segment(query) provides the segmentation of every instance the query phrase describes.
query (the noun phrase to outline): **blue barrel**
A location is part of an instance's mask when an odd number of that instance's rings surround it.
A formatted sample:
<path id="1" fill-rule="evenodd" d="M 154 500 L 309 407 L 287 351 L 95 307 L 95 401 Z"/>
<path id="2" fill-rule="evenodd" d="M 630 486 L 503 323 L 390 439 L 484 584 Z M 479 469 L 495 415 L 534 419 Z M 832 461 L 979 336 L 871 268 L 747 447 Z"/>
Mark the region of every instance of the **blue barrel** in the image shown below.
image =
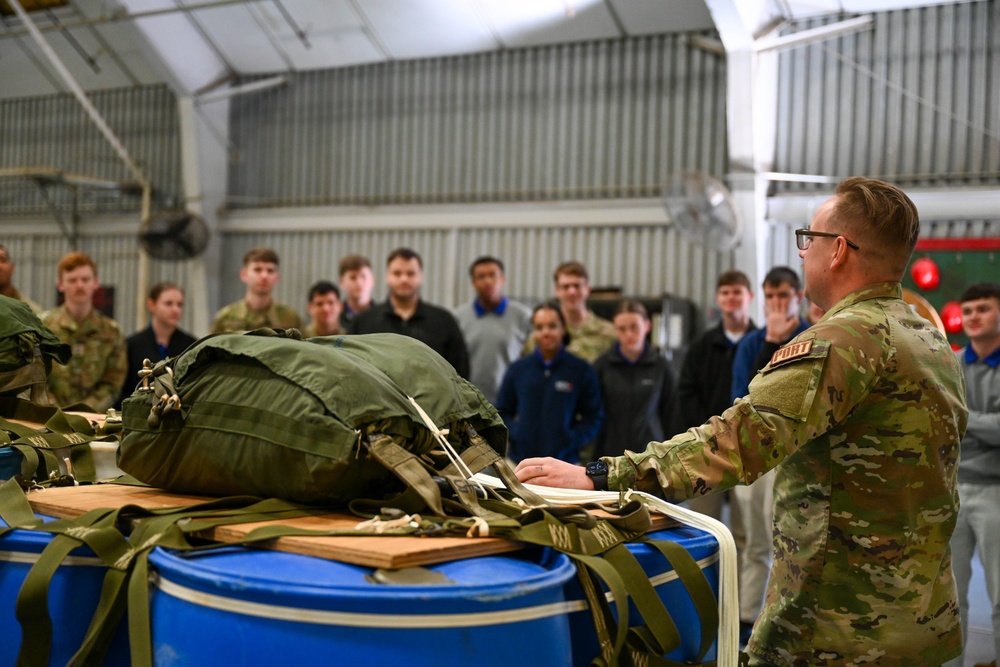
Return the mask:
<path id="1" fill-rule="evenodd" d="M 692 600 L 664 556 L 654 547 L 641 543 L 632 543 L 627 545 L 646 573 L 678 629 L 682 644 L 664 657 L 681 662 L 694 660 L 697 656 L 701 641 L 700 623 Z M 648 534 L 651 539 L 672 541 L 680 544 L 701 566 L 716 597 L 719 589 L 719 552 L 717 540 L 707 532 L 687 525 Z M 575 667 L 585 667 L 599 653 L 599 647 L 590 613 L 586 608 L 571 614 L 571 629 L 573 649 L 573 663 Z M 567 601 L 576 601 L 577 610 L 584 606 L 585 596 L 575 577 L 567 586 Z M 631 626 L 639 622 L 638 610 L 630 602 L 629 613 Z M 715 659 L 717 648 L 716 644 L 709 651 L 705 660 Z"/>
<path id="2" fill-rule="evenodd" d="M 53 623 L 53 643 L 49 665 L 65 665 L 80 646 L 100 597 L 102 582 L 107 569 L 99 558 L 86 546 L 74 550 L 54 575 L 50 587 L 48 599 L 49 612 Z M 14 530 L 0 538 L 0 667 L 15 666 L 21 643 L 21 629 L 15 615 L 16 600 L 22 584 L 29 570 L 53 536 L 47 533 L 24 530 Z M 104 665 L 130 665 L 127 635 L 123 624 L 112 644 Z M 1 520 L 0 526 L 7 526 Z"/>
<path id="3" fill-rule="evenodd" d="M 407 667 L 450 665 L 545 667 L 571 664 L 570 633 L 564 590 L 576 570 L 568 558 L 551 550 L 535 549 L 511 556 L 487 556 L 430 566 L 426 568 L 444 578 L 441 582 L 413 584 L 377 583 L 372 569 L 306 556 L 241 548 L 179 553 L 156 548 L 149 558 L 155 572 L 150 609 L 154 655 L 157 666 L 319 664 Z"/>
<path id="4" fill-rule="evenodd" d="M 6 480 L 20 474 L 23 456 L 19 451 L 10 447 L 5 446 L 0 448 L 0 481 Z"/>

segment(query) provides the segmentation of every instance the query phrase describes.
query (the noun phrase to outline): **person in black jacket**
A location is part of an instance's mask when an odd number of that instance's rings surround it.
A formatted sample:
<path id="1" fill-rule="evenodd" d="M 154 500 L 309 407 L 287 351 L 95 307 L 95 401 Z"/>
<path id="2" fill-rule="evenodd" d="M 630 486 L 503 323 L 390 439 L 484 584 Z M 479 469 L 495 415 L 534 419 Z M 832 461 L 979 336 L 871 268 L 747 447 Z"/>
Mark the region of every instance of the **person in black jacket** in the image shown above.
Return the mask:
<path id="1" fill-rule="evenodd" d="M 720 414 L 732 404 L 730 395 L 733 362 L 737 345 L 742 338 L 757 327 L 748 315 L 753 294 L 749 278 L 742 271 L 730 270 L 721 274 L 717 280 L 715 301 L 721 315 L 721 322 L 715 327 L 705 332 L 691 344 L 683 363 L 677 387 L 678 419 L 679 430 L 701 425 L 714 415 Z M 725 494 L 709 494 L 687 501 L 687 507 L 717 519 L 721 517 Z M 743 545 L 742 520 L 738 515 L 735 503 L 730 503 L 730 522 L 738 549 Z"/>
<path id="2" fill-rule="evenodd" d="M 424 278 L 422 259 L 417 252 L 409 248 L 397 248 L 390 253 L 387 260 L 386 281 L 389 293 L 386 302 L 374 306 L 360 314 L 351 322 L 349 334 L 392 333 L 408 336 L 421 341 L 447 360 L 464 379 L 470 376 L 469 356 L 462 332 L 451 312 L 423 300 L 420 292 Z"/>
<path id="3" fill-rule="evenodd" d="M 176 357 L 197 339 L 177 327 L 183 313 L 184 295 L 182 288 L 172 282 L 160 282 L 153 286 L 146 301 L 147 307 L 151 315 L 150 326 L 126 338 L 128 369 L 117 404 L 119 409 L 123 400 L 131 395 L 139 380 L 138 373 L 143 367 L 143 361 L 148 358 L 152 364 L 169 357 Z"/>
<path id="4" fill-rule="evenodd" d="M 673 421 L 674 407 L 673 373 L 669 362 L 650 346 L 647 339 L 651 326 L 649 314 L 643 304 L 634 300 L 624 300 L 616 310 L 612 319 L 617 341 L 592 364 L 600 382 L 605 411 L 604 427 L 596 440 L 593 457 L 620 456 L 625 450 L 642 451 L 650 441 L 659 441 L 675 433 Z"/>

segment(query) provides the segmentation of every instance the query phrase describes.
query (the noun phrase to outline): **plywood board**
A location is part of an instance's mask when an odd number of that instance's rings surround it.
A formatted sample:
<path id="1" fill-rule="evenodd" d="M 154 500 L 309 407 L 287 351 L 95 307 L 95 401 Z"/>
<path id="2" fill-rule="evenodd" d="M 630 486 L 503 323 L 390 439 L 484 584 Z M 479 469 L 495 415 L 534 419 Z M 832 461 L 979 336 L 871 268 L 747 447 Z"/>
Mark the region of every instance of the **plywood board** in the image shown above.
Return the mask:
<path id="1" fill-rule="evenodd" d="M 520 550 L 524 544 L 500 538 L 473 538 L 358 535 L 354 536 L 303 536 L 283 537 L 261 545 L 265 548 L 319 557 L 368 567 L 392 569 L 423 565 Z M 110 484 L 54 488 L 31 492 L 28 498 L 35 512 L 61 518 L 72 518 L 96 508 L 119 508 L 128 504 L 134 504 L 148 509 L 189 506 L 212 499 L 207 497 L 174 494 L 158 489 Z M 353 528 L 360 520 L 354 515 L 331 514 L 280 521 L 284 525 L 314 530 Z M 254 528 L 271 522 L 220 527 L 206 533 L 204 537 L 225 542 L 237 542 Z M 654 529 L 662 529 L 671 522 L 666 517 L 654 515 Z"/>
<path id="2" fill-rule="evenodd" d="M 270 549 L 319 557 L 375 568 L 395 569 L 518 550 L 524 546 L 508 540 L 493 538 L 478 538 L 474 539 L 443 537 L 375 536 L 360 535 L 346 537 L 334 536 L 312 537 L 303 536 L 283 537 L 261 545 Z M 149 509 L 194 505 L 212 498 L 168 493 L 157 489 L 109 484 L 53 488 L 30 493 L 28 498 L 35 512 L 61 518 L 72 518 L 95 508 L 118 508 L 128 504 L 134 504 Z M 330 514 L 282 521 L 284 525 L 316 530 L 352 528 L 361 521 L 353 515 Z M 220 527 L 207 532 L 204 537 L 225 542 L 239 542 L 241 538 L 262 523 L 254 523 Z"/>

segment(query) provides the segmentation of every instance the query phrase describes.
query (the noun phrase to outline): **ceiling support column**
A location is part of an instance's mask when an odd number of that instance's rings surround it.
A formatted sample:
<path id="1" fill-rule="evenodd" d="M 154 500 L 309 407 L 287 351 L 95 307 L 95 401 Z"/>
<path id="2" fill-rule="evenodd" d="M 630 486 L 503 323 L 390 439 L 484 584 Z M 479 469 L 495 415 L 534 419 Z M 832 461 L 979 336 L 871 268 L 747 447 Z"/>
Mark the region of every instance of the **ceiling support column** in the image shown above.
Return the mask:
<path id="1" fill-rule="evenodd" d="M 729 164 L 728 180 L 744 223 L 743 239 L 736 251 L 736 267 L 748 274 L 756 292 L 763 275 L 770 267 L 766 265 L 770 236 L 770 227 L 765 220 L 768 175 L 773 169 L 776 140 L 778 61 L 776 51 L 760 52 L 755 48 L 755 33 L 764 26 L 775 25 L 774 16 L 768 13 L 769 3 L 759 0 L 705 0 L 721 37 L 727 56 L 727 125 Z"/>
<path id="2" fill-rule="evenodd" d="M 219 212 L 225 201 L 228 176 L 228 148 L 218 137 L 228 135 L 228 121 L 229 101 L 225 100 L 204 106 L 197 106 L 192 97 L 181 97 L 177 100 L 180 123 L 182 178 L 185 209 L 203 217 L 209 226 L 211 241 L 203 254 L 188 261 L 188 284 L 186 288 L 186 306 L 191 316 L 192 335 L 200 336 L 208 334 L 213 315 L 219 307 L 221 254 L 222 242 L 219 233 Z"/>

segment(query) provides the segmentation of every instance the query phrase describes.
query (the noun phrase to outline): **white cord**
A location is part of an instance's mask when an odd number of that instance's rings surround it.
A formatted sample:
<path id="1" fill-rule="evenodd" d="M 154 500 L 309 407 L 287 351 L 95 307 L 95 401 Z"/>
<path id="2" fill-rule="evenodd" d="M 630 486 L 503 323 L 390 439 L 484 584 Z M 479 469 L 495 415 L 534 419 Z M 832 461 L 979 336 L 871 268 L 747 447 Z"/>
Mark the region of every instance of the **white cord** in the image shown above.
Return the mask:
<path id="1" fill-rule="evenodd" d="M 639 497 L 648 507 L 685 524 L 701 529 L 715 537 L 719 545 L 719 614 L 720 618 L 718 639 L 717 664 L 721 667 L 737 667 L 739 651 L 739 617 L 737 575 L 737 557 L 735 543 L 729 529 L 722 523 L 713 518 L 668 502 L 644 492 L 631 490 L 626 493 L 626 498 Z M 613 502 L 619 500 L 619 493 L 615 491 L 590 491 L 549 487 L 531 484 L 524 485 L 548 502 L 555 505 L 578 505 L 591 502 Z M 474 480 L 493 488 L 504 488 L 503 482 L 495 477 L 481 473 L 474 476 Z"/>
<path id="2" fill-rule="evenodd" d="M 413 397 L 408 396 L 407 398 L 416 409 L 427 427 L 444 450 L 451 462 L 466 480 L 472 481 L 482 493 L 484 498 L 488 495 L 481 482 L 476 480 L 472 472 L 461 457 L 444 436 L 450 432 L 446 429 L 439 429 L 429 416 L 415 400 Z"/>

